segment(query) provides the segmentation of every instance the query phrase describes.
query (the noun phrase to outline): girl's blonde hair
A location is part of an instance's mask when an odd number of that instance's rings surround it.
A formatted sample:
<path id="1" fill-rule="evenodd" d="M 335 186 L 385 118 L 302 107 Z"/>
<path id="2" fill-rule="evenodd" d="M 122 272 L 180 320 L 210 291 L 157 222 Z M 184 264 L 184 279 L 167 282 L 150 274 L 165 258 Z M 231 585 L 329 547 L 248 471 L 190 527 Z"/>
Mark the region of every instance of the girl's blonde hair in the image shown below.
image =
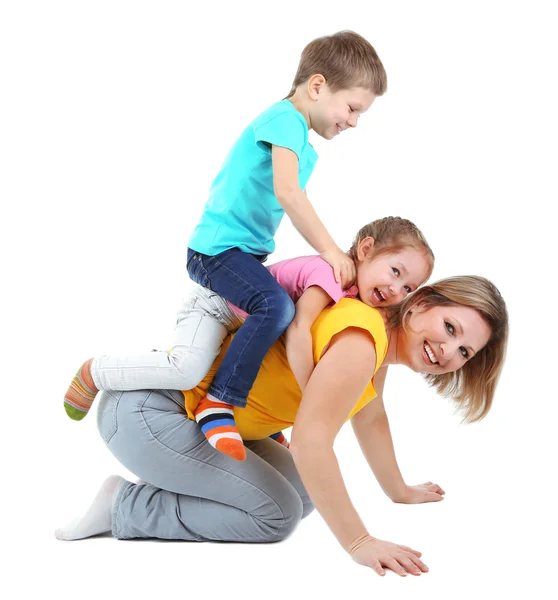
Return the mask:
<path id="1" fill-rule="evenodd" d="M 338 32 L 332 35 L 318 38 L 309 43 L 303 50 L 291 90 L 286 98 L 292 97 L 298 86 L 309 80 L 312 75 L 319 74 L 323 75 L 330 90 L 334 92 L 355 87 L 362 87 L 371 91 L 377 96 L 383 95 L 387 89 L 387 77 L 384 67 L 372 45 L 364 38 L 355 32 L 346 30 Z"/>
<path id="2" fill-rule="evenodd" d="M 412 248 L 423 254 L 430 264 L 429 277 L 434 265 L 434 254 L 425 237 L 415 224 L 406 219 L 392 216 L 380 219 L 367 224 L 358 232 L 348 253 L 351 258 L 356 262 L 358 246 L 365 238 L 370 237 L 374 239 L 374 245 L 370 257 L 375 257 L 382 254 L 395 253 L 407 248 Z"/>
<path id="3" fill-rule="evenodd" d="M 441 375 L 424 374 L 426 381 L 442 395 L 454 399 L 458 404 L 458 410 L 463 414 L 465 422 L 469 423 L 482 420 L 491 408 L 497 383 L 499 379 L 505 358 L 508 335 L 508 314 L 504 300 L 495 285 L 485 278 L 477 276 L 460 276 L 445 279 L 421 288 L 407 298 L 398 306 L 390 310 L 389 326 L 407 328 L 413 309 L 418 306 L 428 309 L 438 306 L 465 306 L 475 309 L 491 328 L 491 336 L 487 344 L 457 371 Z"/>

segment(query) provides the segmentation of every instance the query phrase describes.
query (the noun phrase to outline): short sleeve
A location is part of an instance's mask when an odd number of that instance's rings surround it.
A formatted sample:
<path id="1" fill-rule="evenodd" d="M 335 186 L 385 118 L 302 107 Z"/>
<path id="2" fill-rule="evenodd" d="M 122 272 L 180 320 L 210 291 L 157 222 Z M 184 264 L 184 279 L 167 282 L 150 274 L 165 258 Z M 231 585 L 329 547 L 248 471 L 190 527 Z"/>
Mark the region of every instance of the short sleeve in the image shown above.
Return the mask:
<path id="1" fill-rule="evenodd" d="M 343 296 L 343 292 L 342 285 L 335 281 L 333 269 L 329 264 L 321 260 L 316 262 L 304 274 L 302 285 L 304 291 L 312 286 L 317 286 L 323 289 L 331 298 L 335 305 Z"/>
<path id="2" fill-rule="evenodd" d="M 286 148 L 294 152 L 300 160 L 304 146 L 307 142 L 307 133 L 306 128 L 298 116 L 291 111 L 285 111 L 272 117 L 264 122 L 255 125 L 254 130 L 256 143 L 260 144 L 265 143 Z"/>
<path id="3" fill-rule="evenodd" d="M 314 323 L 311 329 L 313 340 L 313 352 L 315 364 L 319 361 L 323 351 L 329 344 L 335 335 L 348 328 L 358 328 L 367 331 L 375 342 L 376 352 L 376 364 L 375 373 L 381 365 L 387 352 L 388 342 L 384 321 L 378 310 L 371 307 L 358 300 L 346 298 L 342 298 L 335 306 L 323 310 Z"/>

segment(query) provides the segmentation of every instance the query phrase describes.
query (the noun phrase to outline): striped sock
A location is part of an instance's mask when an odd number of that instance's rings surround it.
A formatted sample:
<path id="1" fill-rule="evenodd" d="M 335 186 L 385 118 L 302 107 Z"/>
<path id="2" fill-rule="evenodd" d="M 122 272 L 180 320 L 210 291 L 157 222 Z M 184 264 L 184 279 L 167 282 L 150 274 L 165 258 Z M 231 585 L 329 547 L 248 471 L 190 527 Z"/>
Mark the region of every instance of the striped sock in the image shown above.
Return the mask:
<path id="1" fill-rule="evenodd" d="M 92 357 L 82 365 L 73 379 L 66 393 L 64 400 L 64 407 L 69 417 L 74 420 L 82 420 L 87 414 L 92 405 L 94 399 L 99 390 L 95 385 L 91 373 L 91 365 L 94 359 Z"/>
<path id="2" fill-rule="evenodd" d="M 234 416 L 233 406 L 224 402 L 213 400 L 205 397 L 198 405 L 195 411 L 195 418 L 206 438 L 214 448 L 236 460 L 241 461 L 245 460 L 246 454 L 242 439 L 236 427 Z"/>
<path id="3" fill-rule="evenodd" d="M 290 445 L 288 441 L 285 437 L 283 433 L 280 431 L 280 432 L 273 434 L 268 437 L 270 437 L 288 449 Z"/>

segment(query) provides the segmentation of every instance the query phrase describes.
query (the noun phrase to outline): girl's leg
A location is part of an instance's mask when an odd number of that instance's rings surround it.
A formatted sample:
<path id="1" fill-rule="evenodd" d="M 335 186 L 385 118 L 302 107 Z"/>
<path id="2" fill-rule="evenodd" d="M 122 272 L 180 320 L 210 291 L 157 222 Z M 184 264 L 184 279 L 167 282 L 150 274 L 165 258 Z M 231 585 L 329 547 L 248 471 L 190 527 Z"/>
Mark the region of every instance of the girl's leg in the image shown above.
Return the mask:
<path id="1" fill-rule="evenodd" d="M 98 419 L 99 429 L 109 448 L 121 463 L 148 484 L 138 485 L 127 482 L 120 483 L 115 494 L 110 497 L 113 536 L 123 539 L 140 537 L 199 541 L 210 540 L 245 542 L 268 542 L 283 539 L 293 530 L 303 514 L 303 502 L 297 489 L 276 469 L 249 449 L 245 461 L 237 462 L 218 452 L 207 442 L 196 423 L 187 419 L 183 406 L 183 396 L 179 392 L 153 391 L 103 393 L 99 403 Z M 268 441 L 279 449 L 287 451 L 272 440 Z"/>
<path id="2" fill-rule="evenodd" d="M 88 361 L 81 367 L 66 394 L 65 403 L 66 410 L 71 418 L 79 420 L 86 416 L 98 391 L 103 390 L 167 389 L 186 390 L 195 387 L 207 373 L 217 355 L 228 332 L 238 329 L 243 322 L 227 306 L 225 301 L 213 292 L 197 287 L 183 302 L 178 312 L 174 345 L 170 351 L 156 351 L 120 356 L 103 355 Z"/>

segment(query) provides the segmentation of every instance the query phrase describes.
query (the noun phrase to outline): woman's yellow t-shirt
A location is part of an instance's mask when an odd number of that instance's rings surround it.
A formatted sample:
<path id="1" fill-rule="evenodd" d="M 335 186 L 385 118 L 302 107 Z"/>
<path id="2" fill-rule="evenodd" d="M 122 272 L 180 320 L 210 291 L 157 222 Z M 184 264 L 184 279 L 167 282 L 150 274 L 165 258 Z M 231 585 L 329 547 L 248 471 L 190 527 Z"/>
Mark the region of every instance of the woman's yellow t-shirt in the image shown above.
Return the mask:
<path id="1" fill-rule="evenodd" d="M 234 415 L 237 427 L 244 440 L 262 439 L 293 425 L 301 400 L 302 394 L 289 365 L 283 338 L 279 338 L 267 353 L 262 364 L 245 408 L 235 408 Z M 311 328 L 314 364 L 317 364 L 324 351 L 335 335 L 348 328 L 356 327 L 369 332 L 375 343 L 376 357 L 375 374 L 385 358 L 388 345 L 388 340 L 383 319 L 378 311 L 355 299 L 343 298 L 334 306 L 323 311 Z M 191 390 L 184 391 L 186 409 L 190 419 L 194 419 L 194 412 L 199 402 L 206 394 L 215 373 L 221 363 L 233 336 L 231 334 L 222 346 L 221 351 L 204 380 L 197 386 Z M 349 419 L 376 396 L 372 378 L 348 417 Z M 338 377 L 344 376 L 339 372 Z"/>

